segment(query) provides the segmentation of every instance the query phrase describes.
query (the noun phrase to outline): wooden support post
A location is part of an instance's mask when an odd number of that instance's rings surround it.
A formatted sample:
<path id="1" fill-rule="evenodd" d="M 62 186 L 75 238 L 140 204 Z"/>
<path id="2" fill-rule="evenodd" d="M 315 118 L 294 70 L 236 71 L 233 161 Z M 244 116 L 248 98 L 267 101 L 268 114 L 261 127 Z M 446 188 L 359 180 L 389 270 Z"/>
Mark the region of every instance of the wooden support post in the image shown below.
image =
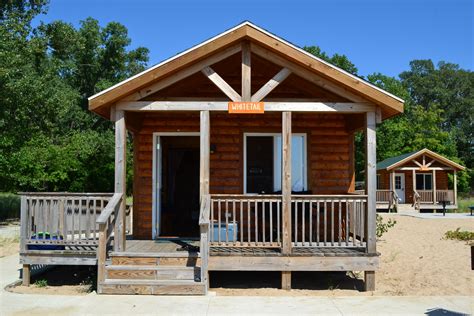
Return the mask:
<path id="1" fill-rule="evenodd" d="M 28 226 L 29 221 L 29 217 L 30 215 L 28 211 L 27 198 L 26 196 L 21 196 L 20 213 L 20 252 L 26 252 L 27 248 L 27 244 L 26 243 L 27 239 L 29 239 L 29 232 L 30 228 Z M 30 203 L 32 203 L 31 201 L 30 199 Z"/>
<path id="2" fill-rule="evenodd" d="M 283 271 L 281 272 L 282 282 L 282 289 L 285 290 L 291 290 L 291 271 Z"/>
<path id="3" fill-rule="evenodd" d="M 241 93 L 242 95 L 242 102 L 251 102 L 251 57 L 250 44 L 245 41 L 242 43 L 242 73 L 241 71 L 242 89 Z"/>
<path id="4" fill-rule="evenodd" d="M 375 123 L 376 117 L 375 112 L 366 112 L 366 119 L 365 143 L 366 153 L 366 193 L 368 197 L 367 200 L 367 253 L 376 253 L 376 121 Z"/>
<path id="5" fill-rule="evenodd" d="M 413 200 L 415 203 L 415 199 L 416 185 L 416 172 L 414 168 L 412 171 L 412 183 L 413 191 L 412 189 L 413 193 L 412 191 L 413 196 Z M 416 205 L 415 206 L 416 208 Z"/>
<path id="6" fill-rule="evenodd" d="M 453 174 L 454 190 L 454 205 L 458 206 L 457 205 L 457 172 L 455 169 Z"/>
<path id="7" fill-rule="evenodd" d="M 22 275 L 22 285 L 25 286 L 29 286 L 30 284 L 30 265 L 28 264 L 23 264 Z"/>
<path id="8" fill-rule="evenodd" d="M 98 268 L 97 277 L 97 293 L 102 294 L 102 285 L 105 279 L 105 268 L 107 252 L 107 239 L 106 232 L 107 228 L 105 224 L 99 224 L 99 235 L 98 239 L 97 258 L 97 270 Z"/>
<path id="9" fill-rule="evenodd" d="M 375 271 L 365 271 L 365 290 L 368 291 L 375 291 Z"/>
<path id="10" fill-rule="evenodd" d="M 437 191 L 436 186 L 436 171 L 434 168 L 432 171 L 432 178 L 433 184 L 432 182 L 433 188 L 432 186 L 433 192 L 433 204 L 436 204 L 437 201 L 436 196 Z"/>
<path id="11" fill-rule="evenodd" d="M 125 222 L 126 224 L 126 216 L 125 212 L 126 204 L 126 148 L 127 136 L 124 111 L 120 110 L 115 110 L 115 132 L 115 193 L 123 193 L 123 195 L 119 209 L 118 216 L 115 226 L 114 245 L 114 251 L 125 251 L 126 235 Z"/>
<path id="12" fill-rule="evenodd" d="M 291 117 L 291 112 L 283 112 L 282 115 L 282 227 L 283 237 L 282 254 L 291 254 L 291 233 L 292 227 L 291 218 L 291 139 L 292 141 L 291 132 L 292 128 Z"/>
<path id="13" fill-rule="evenodd" d="M 201 111 L 200 114 L 200 207 L 205 203 L 204 199 L 208 197 L 209 193 L 210 169 L 210 111 Z M 209 225 L 200 225 L 200 243 L 201 265 L 201 282 L 205 284 L 205 291 L 208 291 L 208 249 L 208 242 Z"/>

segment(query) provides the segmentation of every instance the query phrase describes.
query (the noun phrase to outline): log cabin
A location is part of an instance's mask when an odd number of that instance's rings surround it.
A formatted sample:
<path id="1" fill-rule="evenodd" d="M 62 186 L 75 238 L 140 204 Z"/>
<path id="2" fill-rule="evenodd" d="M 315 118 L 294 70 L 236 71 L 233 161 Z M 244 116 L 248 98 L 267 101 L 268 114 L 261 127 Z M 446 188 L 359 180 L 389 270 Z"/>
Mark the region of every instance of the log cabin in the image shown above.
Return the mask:
<path id="1" fill-rule="evenodd" d="M 424 149 L 389 158 L 378 163 L 377 166 L 377 185 L 376 198 L 377 208 L 390 211 L 395 208 L 398 211 L 417 211 L 426 210 L 435 211 L 443 209 L 457 209 L 457 172 L 465 169 L 465 167 L 438 154 L 428 149 Z M 448 174 L 452 174 L 452 185 L 450 190 L 448 178 Z"/>
<path id="2" fill-rule="evenodd" d="M 403 112 L 403 100 L 355 76 L 308 53 L 287 41 L 249 22 L 245 22 L 103 91 L 89 98 L 89 110 L 115 123 L 115 186 L 113 194 L 88 194 L 30 193 L 22 195 L 21 257 L 24 285 L 29 283 L 30 264 L 88 264 L 98 266 L 98 293 L 110 294 L 207 294 L 210 271 L 280 271 L 282 289 L 290 289 L 292 271 L 364 271 L 366 290 L 374 290 L 379 258 L 376 247 L 376 124 Z M 365 132 L 366 188 L 363 192 L 354 192 L 354 134 L 359 131 Z M 133 227 L 126 228 L 126 151 L 128 137 L 133 147 Z M 49 232 L 48 239 L 39 232 Z"/>

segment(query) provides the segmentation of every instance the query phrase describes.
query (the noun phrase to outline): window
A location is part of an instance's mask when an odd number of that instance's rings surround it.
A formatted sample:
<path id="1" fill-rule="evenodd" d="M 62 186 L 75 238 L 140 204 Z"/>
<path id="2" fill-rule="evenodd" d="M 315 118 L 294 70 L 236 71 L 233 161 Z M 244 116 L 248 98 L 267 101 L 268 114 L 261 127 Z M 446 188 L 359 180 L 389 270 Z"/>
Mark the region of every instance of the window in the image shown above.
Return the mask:
<path id="1" fill-rule="evenodd" d="M 376 176 L 376 186 L 377 190 L 380 190 L 381 188 L 381 176 L 382 175 L 378 174 Z"/>
<path id="2" fill-rule="evenodd" d="M 402 185 L 401 176 L 396 175 L 395 178 L 395 188 L 396 190 L 400 190 L 402 189 Z"/>
<path id="3" fill-rule="evenodd" d="M 245 193 L 271 193 L 281 191 L 282 173 L 282 141 L 281 134 L 245 134 Z M 303 191 L 307 189 L 307 183 L 306 176 L 307 172 L 306 161 L 306 134 L 292 134 L 292 191 Z"/>
<path id="4" fill-rule="evenodd" d="M 432 190 L 432 174 L 424 173 L 420 174 L 416 174 L 416 190 Z"/>

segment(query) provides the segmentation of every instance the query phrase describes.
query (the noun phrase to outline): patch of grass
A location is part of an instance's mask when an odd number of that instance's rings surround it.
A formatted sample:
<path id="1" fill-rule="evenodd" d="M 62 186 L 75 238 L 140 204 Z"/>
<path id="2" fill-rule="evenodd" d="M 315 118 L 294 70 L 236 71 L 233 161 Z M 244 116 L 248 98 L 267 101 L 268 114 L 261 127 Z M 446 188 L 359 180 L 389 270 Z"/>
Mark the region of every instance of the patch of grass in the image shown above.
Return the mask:
<path id="1" fill-rule="evenodd" d="M 474 197 L 472 196 L 470 196 L 470 197 L 458 199 L 458 207 L 457 212 L 470 212 L 469 206 L 474 206 Z"/>
<path id="2" fill-rule="evenodd" d="M 389 219 L 387 222 L 384 222 L 382 216 L 381 216 L 377 214 L 376 217 L 376 234 L 377 238 L 381 238 L 383 234 L 387 232 L 390 228 L 394 227 L 397 222 L 396 221 L 396 220 Z"/>
<path id="3" fill-rule="evenodd" d="M 461 231 L 459 227 L 456 230 L 452 231 L 451 230 L 446 232 L 445 235 L 445 239 L 447 239 L 463 241 L 469 242 L 474 241 L 474 232 L 468 231 Z"/>
<path id="4" fill-rule="evenodd" d="M 43 288 L 49 285 L 48 284 L 48 283 L 46 279 L 39 279 L 41 280 L 37 280 L 34 284 L 35 286 L 39 288 Z"/>
<path id="5" fill-rule="evenodd" d="M 0 193 L 0 221 L 4 221 L 8 219 L 16 219 L 20 218 L 20 197 L 15 194 L 9 193 Z"/>

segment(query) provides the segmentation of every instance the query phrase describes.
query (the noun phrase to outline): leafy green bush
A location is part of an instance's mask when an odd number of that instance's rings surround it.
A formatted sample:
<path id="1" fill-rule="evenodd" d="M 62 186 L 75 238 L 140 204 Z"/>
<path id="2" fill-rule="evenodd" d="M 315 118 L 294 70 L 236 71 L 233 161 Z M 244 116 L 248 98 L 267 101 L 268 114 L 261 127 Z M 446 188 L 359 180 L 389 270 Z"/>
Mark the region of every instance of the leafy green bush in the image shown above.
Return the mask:
<path id="1" fill-rule="evenodd" d="M 15 219 L 20 218 L 20 197 L 14 194 L 8 193 L 0 193 L 0 221 L 2 221 L 8 219 Z"/>
<path id="2" fill-rule="evenodd" d="M 381 216 L 377 214 L 376 217 L 376 234 L 377 238 L 381 238 L 384 233 L 386 233 L 389 229 L 390 228 L 394 227 L 397 222 L 396 221 L 396 220 L 389 219 L 387 222 L 384 222 L 382 216 Z"/>
<path id="3" fill-rule="evenodd" d="M 468 241 L 466 242 L 473 241 L 474 239 L 474 232 L 468 231 L 461 231 L 459 227 L 456 230 L 452 231 L 451 230 L 446 232 L 445 235 L 445 239 L 457 240 L 462 241 Z"/>
<path id="4" fill-rule="evenodd" d="M 38 280 L 33 284 L 37 287 L 42 288 L 47 286 L 48 284 L 47 280 L 43 279 L 39 279 L 41 280 Z"/>

